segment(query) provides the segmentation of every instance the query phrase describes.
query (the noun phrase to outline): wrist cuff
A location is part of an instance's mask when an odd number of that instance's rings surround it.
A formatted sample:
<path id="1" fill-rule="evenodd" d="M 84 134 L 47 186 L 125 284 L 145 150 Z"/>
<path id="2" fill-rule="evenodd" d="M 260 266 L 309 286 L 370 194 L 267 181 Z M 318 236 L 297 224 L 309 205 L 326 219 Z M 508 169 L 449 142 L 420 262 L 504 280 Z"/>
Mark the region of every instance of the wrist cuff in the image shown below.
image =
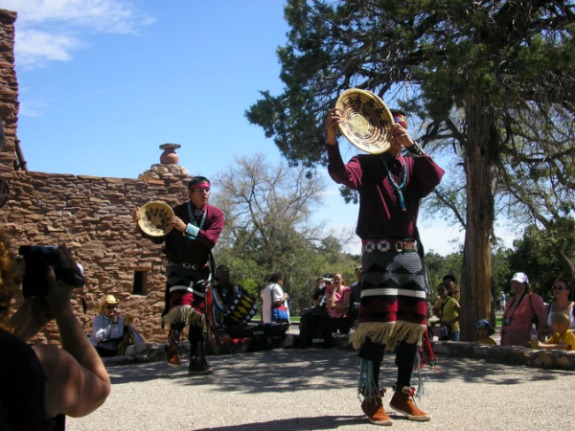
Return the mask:
<path id="1" fill-rule="evenodd" d="M 195 239 L 200 230 L 199 227 L 195 226 L 190 223 L 188 223 L 184 231 L 184 235 L 189 238 L 191 239 Z"/>
<path id="2" fill-rule="evenodd" d="M 408 151 L 413 154 L 416 155 L 421 156 L 425 155 L 425 153 L 422 148 L 419 144 L 418 141 L 414 141 L 414 145 L 408 148 Z"/>

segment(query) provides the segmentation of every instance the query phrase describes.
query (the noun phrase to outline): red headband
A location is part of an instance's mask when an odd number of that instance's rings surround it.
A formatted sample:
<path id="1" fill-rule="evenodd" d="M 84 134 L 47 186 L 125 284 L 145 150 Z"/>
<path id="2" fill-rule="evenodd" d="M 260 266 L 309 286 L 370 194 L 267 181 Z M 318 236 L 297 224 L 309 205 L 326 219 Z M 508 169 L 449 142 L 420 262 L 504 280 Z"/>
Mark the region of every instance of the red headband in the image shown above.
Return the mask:
<path id="1" fill-rule="evenodd" d="M 399 124 L 405 128 L 407 128 L 407 120 L 406 116 L 402 113 L 395 113 L 394 115 L 394 119 L 395 123 Z"/>
<path id="2" fill-rule="evenodd" d="M 210 189 L 210 183 L 209 183 L 205 181 L 200 183 L 189 187 L 190 190 L 201 189 Z"/>

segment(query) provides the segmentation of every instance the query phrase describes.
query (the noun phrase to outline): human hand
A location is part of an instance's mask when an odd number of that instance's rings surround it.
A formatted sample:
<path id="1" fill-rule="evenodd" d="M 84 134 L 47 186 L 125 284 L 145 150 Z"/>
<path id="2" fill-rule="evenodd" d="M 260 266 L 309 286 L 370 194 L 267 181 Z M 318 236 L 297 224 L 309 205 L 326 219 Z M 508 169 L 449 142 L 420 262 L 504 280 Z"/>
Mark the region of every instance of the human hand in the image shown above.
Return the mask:
<path id="1" fill-rule="evenodd" d="M 183 220 L 176 216 L 173 216 L 170 222 L 173 227 L 182 232 L 185 230 L 187 225 L 183 221 Z"/>
<path id="2" fill-rule="evenodd" d="M 112 312 L 111 315 L 111 319 L 113 323 L 118 323 L 120 315 L 119 311 L 115 308 Z"/>
<path id="3" fill-rule="evenodd" d="M 48 285 L 48 292 L 46 298 L 46 303 L 48 307 L 47 311 L 49 315 L 56 313 L 69 306 L 72 293 L 74 287 L 61 280 L 57 280 L 55 273 L 52 267 L 48 267 L 47 275 Z"/>
<path id="4" fill-rule="evenodd" d="M 339 125 L 342 120 L 341 111 L 335 108 L 329 111 L 325 119 L 327 136 L 326 134 L 326 145 L 336 145 L 337 134 L 339 127 Z"/>
<path id="5" fill-rule="evenodd" d="M 390 130 L 392 138 L 391 143 L 391 147 L 398 153 L 403 147 L 408 148 L 414 145 L 414 142 L 410 136 L 406 128 L 396 123 L 392 125 Z"/>

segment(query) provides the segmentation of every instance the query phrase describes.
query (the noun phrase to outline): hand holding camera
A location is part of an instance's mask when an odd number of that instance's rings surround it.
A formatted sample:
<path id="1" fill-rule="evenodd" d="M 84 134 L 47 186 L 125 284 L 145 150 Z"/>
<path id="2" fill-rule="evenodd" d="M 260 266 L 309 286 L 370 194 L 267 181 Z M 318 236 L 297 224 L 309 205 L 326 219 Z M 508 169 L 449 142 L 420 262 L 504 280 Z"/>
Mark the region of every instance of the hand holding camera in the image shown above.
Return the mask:
<path id="1" fill-rule="evenodd" d="M 29 297 L 33 296 L 42 297 L 46 297 L 49 290 L 49 279 L 47 271 L 52 270 L 57 281 L 62 281 L 75 288 L 83 287 L 84 283 L 83 272 L 81 268 L 74 260 L 70 252 L 65 245 L 55 246 L 35 245 L 37 246 L 21 246 L 18 253 L 23 257 L 25 266 L 24 276 L 22 285 L 23 297 Z"/>

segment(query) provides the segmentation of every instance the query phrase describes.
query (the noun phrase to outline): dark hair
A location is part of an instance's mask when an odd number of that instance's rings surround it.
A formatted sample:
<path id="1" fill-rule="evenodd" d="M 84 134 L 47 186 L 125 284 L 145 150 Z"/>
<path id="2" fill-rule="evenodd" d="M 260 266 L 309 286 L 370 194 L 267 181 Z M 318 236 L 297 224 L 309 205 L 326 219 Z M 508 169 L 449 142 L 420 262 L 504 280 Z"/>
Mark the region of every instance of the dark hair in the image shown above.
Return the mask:
<path id="1" fill-rule="evenodd" d="M 188 184 L 188 189 L 199 184 L 206 182 L 211 185 L 209 179 L 203 176 L 196 176 L 192 178 Z"/>
<path id="2" fill-rule="evenodd" d="M 454 275 L 448 274 L 443 277 L 443 282 L 445 283 L 447 281 L 452 281 L 454 283 L 458 283 Z"/>
<path id="3" fill-rule="evenodd" d="M 284 278 L 283 274 L 281 272 L 277 272 L 272 274 L 269 280 L 271 282 L 276 283 L 280 280 L 283 280 Z"/>

